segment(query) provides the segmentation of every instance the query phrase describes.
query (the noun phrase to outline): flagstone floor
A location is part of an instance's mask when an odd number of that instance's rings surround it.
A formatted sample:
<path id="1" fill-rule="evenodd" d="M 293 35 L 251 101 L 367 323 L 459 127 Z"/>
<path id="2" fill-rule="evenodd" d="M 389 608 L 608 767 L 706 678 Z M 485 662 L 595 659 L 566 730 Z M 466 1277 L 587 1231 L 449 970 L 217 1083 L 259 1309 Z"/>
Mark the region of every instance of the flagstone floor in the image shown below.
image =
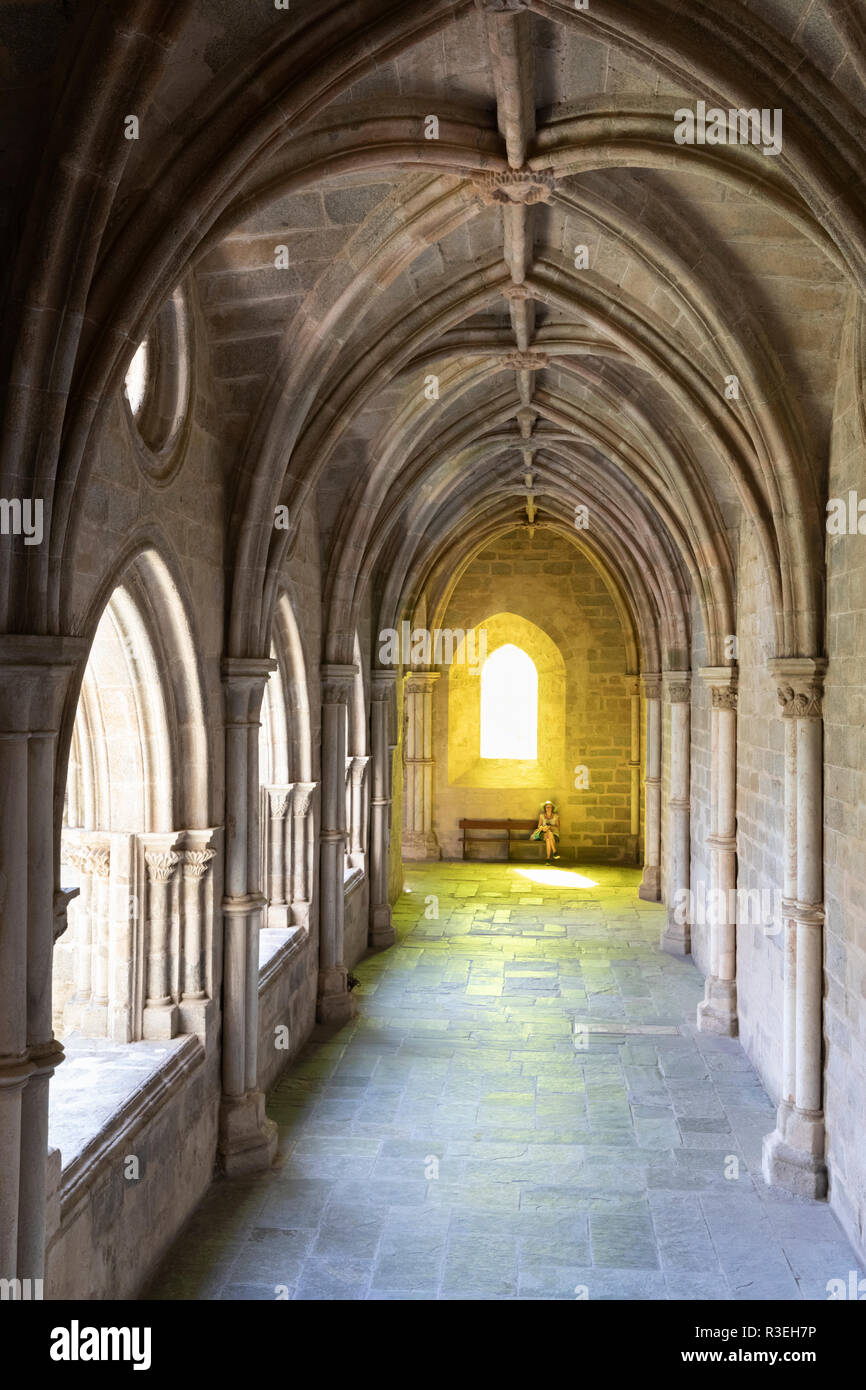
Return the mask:
<path id="1" fill-rule="evenodd" d="M 636 870 L 442 863 L 406 866 L 406 889 L 395 913 L 399 944 L 357 965 L 359 1018 L 335 1034 L 317 1033 L 269 1097 L 269 1112 L 280 1126 L 280 1153 L 273 1171 L 254 1180 L 217 1182 L 172 1248 L 147 1296 L 162 1299 L 827 1299 L 829 1279 L 848 1280 L 858 1261 L 828 1206 L 770 1193 L 760 1175 L 761 1138 L 774 1127 L 773 1107 L 737 1042 L 697 1035 L 693 1021 L 703 982 L 693 965 L 658 950 L 662 908 L 638 901 Z"/>

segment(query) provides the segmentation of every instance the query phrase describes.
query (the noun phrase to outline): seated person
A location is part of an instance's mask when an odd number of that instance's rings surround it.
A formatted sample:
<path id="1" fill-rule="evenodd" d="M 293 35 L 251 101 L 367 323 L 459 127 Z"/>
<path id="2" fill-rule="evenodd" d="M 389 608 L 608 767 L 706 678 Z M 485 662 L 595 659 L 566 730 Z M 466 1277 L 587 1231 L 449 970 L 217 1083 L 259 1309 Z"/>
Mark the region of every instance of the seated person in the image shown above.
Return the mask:
<path id="1" fill-rule="evenodd" d="M 560 821 L 554 802 L 547 800 L 540 809 L 537 828 L 533 832 L 530 838 L 535 841 L 543 839 L 546 847 L 546 862 L 559 859 L 558 847 Z"/>

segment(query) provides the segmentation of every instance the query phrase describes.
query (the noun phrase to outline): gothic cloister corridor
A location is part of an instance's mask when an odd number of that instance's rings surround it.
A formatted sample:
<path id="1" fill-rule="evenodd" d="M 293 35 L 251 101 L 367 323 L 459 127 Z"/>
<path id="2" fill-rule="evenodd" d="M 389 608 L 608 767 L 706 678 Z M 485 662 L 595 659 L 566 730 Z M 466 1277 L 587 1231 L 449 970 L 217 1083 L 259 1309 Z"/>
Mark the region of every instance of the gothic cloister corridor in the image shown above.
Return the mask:
<path id="1" fill-rule="evenodd" d="M 158 1299 L 561 1299 L 792 1300 L 825 1298 L 828 1279 L 847 1277 L 858 1261 L 828 1206 L 768 1192 L 760 1177 L 761 1145 L 774 1109 L 737 1041 L 703 1037 L 693 1025 L 703 981 L 693 965 L 658 950 L 660 907 L 636 899 L 636 871 L 581 864 L 578 869 L 444 863 L 406 865 L 406 890 L 394 911 L 399 944 L 358 964 L 360 1014 L 338 1031 L 320 1029 L 269 1096 L 268 1110 L 281 1129 L 275 1169 L 255 1179 L 217 1182 L 169 1253 L 148 1295 Z"/>
<path id="2" fill-rule="evenodd" d="M 126 1304 L 155 1330 L 197 1316 L 238 1336 L 279 1301 L 341 1302 L 658 1302 L 670 1326 L 780 1306 L 866 1302 L 866 0 L 0 0 L 0 1303 L 42 1303 L 64 1336 L 57 1361 L 81 1359 L 72 1332 Z"/>

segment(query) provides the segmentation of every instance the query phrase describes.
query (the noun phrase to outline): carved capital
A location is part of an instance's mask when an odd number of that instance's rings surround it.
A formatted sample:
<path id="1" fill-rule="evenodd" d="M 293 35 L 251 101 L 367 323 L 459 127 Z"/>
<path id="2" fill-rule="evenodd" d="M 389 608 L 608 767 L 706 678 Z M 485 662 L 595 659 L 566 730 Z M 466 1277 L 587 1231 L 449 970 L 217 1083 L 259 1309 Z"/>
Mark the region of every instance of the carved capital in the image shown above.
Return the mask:
<path id="1" fill-rule="evenodd" d="M 689 682 L 678 682 L 668 684 L 667 689 L 669 703 L 685 703 L 690 701 L 691 695 L 691 686 Z"/>
<path id="2" fill-rule="evenodd" d="M 736 688 L 732 686 L 719 687 L 715 686 L 711 687 L 712 701 L 713 708 L 729 710 L 736 712 L 738 699 L 738 692 Z"/>
<path id="3" fill-rule="evenodd" d="M 282 820 L 287 814 L 291 798 L 291 792 L 283 791 L 272 791 L 268 792 L 270 816 L 272 820 Z"/>
<path id="4" fill-rule="evenodd" d="M 194 880 L 202 879 L 206 873 L 210 863 L 215 856 L 216 852 L 212 847 L 196 850 L 187 850 L 182 853 L 183 875 L 185 879 Z"/>
<path id="5" fill-rule="evenodd" d="M 660 673 L 645 673 L 640 676 L 644 697 L 647 700 L 660 700 L 662 697 L 662 678 Z"/>
<path id="6" fill-rule="evenodd" d="M 150 882 L 165 883 L 170 882 L 174 874 L 175 869 L 180 860 L 180 854 L 174 851 L 145 851 L 145 858 Z"/>
<path id="7" fill-rule="evenodd" d="M 821 718 L 823 713 L 822 705 L 823 689 L 820 683 L 809 682 L 796 688 L 790 685 L 777 687 L 777 696 L 782 707 L 781 712 L 783 718 Z"/>
<path id="8" fill-rule="evenodd" d="M 321 666 L 321 696 L 323 705 L 344 705 L 349 702 L 356 673 L 355 665 L 340 665 L 333 664 Z"/>
<path id="9" fill-rule="evenodd" d="M 310 812 L 317 783 L 308 784 L 296 783 L 294 791 L 294 803 L 293 808 L 295 816 L 306 817 Z"/>
<path id="10" fill-rule="evenodd" d="M 396 671 L 392 670 L 388 671 L 376 669 L 371 672 L 371 700 L 377 702 L 385 702 L 389 701 L 396 686 Z"/>
<path id="11" fill-rule="evenodd" d="M 352 778 L 355 785 L 358 789 L 362 789 L 366 779 L 370 760 L 368 755 L 356 756 L 352 759 Z"/>
<path id="12" fill-rule="evenodd" d="M 81 847 L 81 868 L 85 871 L 98 877 L 107 878 L 110 872 L 110 846 L 86 844 Z"/>

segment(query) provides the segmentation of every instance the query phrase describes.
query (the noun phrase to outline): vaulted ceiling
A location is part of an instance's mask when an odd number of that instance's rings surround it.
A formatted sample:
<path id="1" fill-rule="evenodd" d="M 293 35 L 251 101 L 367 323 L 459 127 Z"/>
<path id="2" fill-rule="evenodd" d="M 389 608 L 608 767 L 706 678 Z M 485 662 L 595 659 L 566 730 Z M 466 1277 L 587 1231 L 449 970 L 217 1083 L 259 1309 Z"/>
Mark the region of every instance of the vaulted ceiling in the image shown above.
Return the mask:
<path id="1" fill-rule="evenodd" d="M 691 589 L 697 594 L 711 661 L 723 661 L 723 637 L 735 630 L 736 535 L 744 518 L 754 526 L 774 602 L 778 652 L 813 652 L 821 643 L 823 494 L 841 327 L 851 295 L 866 287 L 863 33 L 845 0 L 752 0 L 750 4 L 628 0 L 418 0 L 293 1 L 287 12 L 261 0 L 179 4 L 140 2 L 76 13 L 65 41 L 44 39 L 46 72 L 65 64 L 67 83 L 46 137 L 48 156 L 70 171 L 67 187 L 43 186 L 30 218 L 50 207 L 84 222 L 78 248 L 62 247 L 70 356 L 50 368 L 65 397 L 55 457 L 30 432 L 35 468 L 56 472 L 63 489 L 52 518 L 54 557 L 62 556 L 104 396 L 119 390 L 132 353 L 165 298 L 182 278 L 195 283 L 230 461 L 232 598 L 228 643 L 236 654 L 264 650 L 279 568 L 306 499 L 316 498 L 327 574 L 327 659 L 350 660 L 358 606 L 372 585 L 375 619 L 390 623 L 426 596 L 435 607 L 452 578 L 492 536 L 525 522 L 528 472 L 540 523 L 570 536 L 599 565 L 634 616 L 648 670 L 686 651 Z M 677 145 L 673 112 L 698 103 L 783 111 L 784 149 L 775 157 L 752 145 Z M 12 277 L 13 296 L 40 276 L 40 256 L 29 253 Z M 122 143 L 112 122 L 139 110 L 141 139 Z M 274 506 L 287 504 L 293 527 L 274 530 Z M 589 528 L 574 526 L 583 505 Z"/>

